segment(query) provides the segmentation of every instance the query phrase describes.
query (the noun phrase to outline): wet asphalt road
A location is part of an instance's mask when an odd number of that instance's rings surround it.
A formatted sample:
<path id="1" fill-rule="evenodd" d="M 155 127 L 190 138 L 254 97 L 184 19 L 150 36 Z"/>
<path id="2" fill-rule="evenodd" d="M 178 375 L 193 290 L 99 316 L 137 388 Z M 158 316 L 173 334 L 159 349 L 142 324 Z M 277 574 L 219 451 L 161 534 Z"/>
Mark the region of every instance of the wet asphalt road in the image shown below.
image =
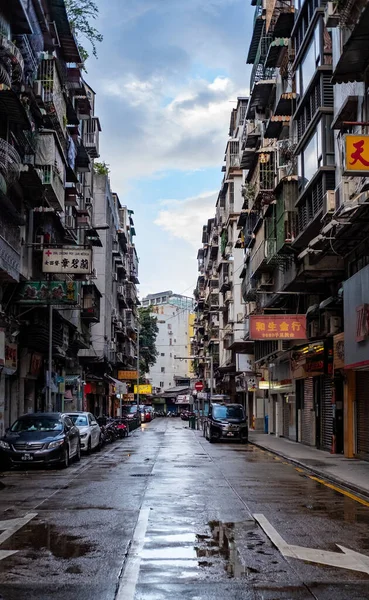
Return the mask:
<path id="1" fill-rule="evenodd" d="M 262 513 L 289 544 L 340 552 L 335 544 L 340 544 L 369 556 L 369 508 L 311 479 L 308 474 L 254 447 L 235 444 L 208 444 L 199 433 L 189 430 L 187 423 L 174 419 L 156 419 L 126 439 L 106 448 L 102 453 L 85 458 L 65 471 L 49 470 L 25 470 L 6 473 L 0 480 L 0 520 L 16 519 L 32 512 L 38 515 L 0 545 L 0 550 L 13 550 L 18 552 L 0 561 L 0 595 L 6 600 L 293 600 L 360 600 L 369 598 L 369 574 L 313 564 L 282 556 L 252 517 L 254 513 Z"/>

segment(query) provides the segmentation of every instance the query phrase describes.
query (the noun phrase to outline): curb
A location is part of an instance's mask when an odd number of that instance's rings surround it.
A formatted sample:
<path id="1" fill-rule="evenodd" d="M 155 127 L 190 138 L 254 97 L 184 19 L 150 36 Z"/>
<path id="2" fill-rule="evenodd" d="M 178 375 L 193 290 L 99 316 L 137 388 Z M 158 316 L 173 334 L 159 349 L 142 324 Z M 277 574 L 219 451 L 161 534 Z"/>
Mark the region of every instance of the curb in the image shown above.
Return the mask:
<path id="1" fill-rule="evenodd" d="M 362 499 L 369 502 L 369 493 L 368 491 L 349 483 L 339 478 L 326 473 L 307 465 L 301 461 L 290 457 L 278 451 L 272 449 L 259 443 L 249 440 L 249 444 L 269 452 L 305 470 L 322 479 L 326 480 L 330 483 L 339 486 L 345 490 L 355 494 Z"/>

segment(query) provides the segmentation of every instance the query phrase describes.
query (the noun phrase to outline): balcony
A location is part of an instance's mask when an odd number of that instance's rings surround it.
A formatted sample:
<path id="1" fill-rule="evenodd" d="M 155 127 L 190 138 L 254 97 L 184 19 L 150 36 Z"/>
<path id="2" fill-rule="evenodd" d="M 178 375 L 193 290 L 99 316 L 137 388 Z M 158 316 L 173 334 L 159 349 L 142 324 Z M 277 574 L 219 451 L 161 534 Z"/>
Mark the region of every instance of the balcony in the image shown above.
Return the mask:
<path id="1" fill-rule="evenodd" d="M 342 38 L 347 31 L 348 35 L 342 41 L 342 51 L 337 64 L 334 70 L 332 79 L 333 83 L 344 83 L 358 81 L 365 81 L 365 75 L 369 60 L 369 6 L 366 0 L 358 0 L 355 2 L 341 1 L 339 10 L 341 25 L 345 25 L 341 30 Z"/>
<path id="2" fill-rule="evenodd" d="M 64 99 L 63 89 L 57 67 L 57 62 L 55 58 L 49 58 L 41 61 L 38 70 L 37 80 L 34 85 L 35 89 L 40 91 L 36 94 L 44 105 L 48 115 L 57 132 L 63 144 L 66 131 L 66 103 Z"/>
<path id="3" fill-rule="evenodd" d="M 99 119 L 97 117 L 93 117 L 90 119 L 85 121 L 85 127 L 83 137 L 83 143 L 88 153 L 91 158 L 99 158 L 99 133 L 101 130 Z"/>
<path id="4" fill-rule="evenodd" d="M 227 263 L 222 263 L 223 267 L 220 272 L 219 281 L 219 290 L 222 294 L 223 293 L 229 290 L 231 286 L 231 284 L 229 276 L 229 264 Z"/>
<path id="5" fill-rule="evenodd" d="M 297 235 L 297 214 L 295 210 L 285 211 L 277 218 L 276 225 L 276 252 L 280 253 L 284 251 L 289 248 Z"/>
<path id="6" fill-rule="evenodd" d="M 0 137 L 0 190 L 4 193 L 6 193 L 7 189 L 13 185 L 20 177 L 21 163 L 21 158 L 13 146 Z"/>
<path id="7" fill-rule="evenodd" d="M 50 165 L 39 166 L 41 174 L 41 180 L 45 190 L 45 196 L 51 207 L 58 211 L 64 212 L 65 192 L 61 178 L 57 167 Z"/>
<path id="8" fill-rule="evenodd" d="M 0 34 L 0 59 L 5 69 L 10 77 L 10 80 L 14 82 L 20 81 L 22 77 L 24 68 L 24 63 L 23 58 L 21 53 L 14 43 L 9 40 L 4 34 Z"/>
<path id="9" fill-rule="evenodd" d="M 263 9 L 263 4 L 262 0 L 257 0 L 256 3 L 253 24 L 252 36 L 251 40 L 248 54 L 247 59 L 247 64 L 254 64 L 257 53 L 261 36 L 265 25 L 265 17 Z"/>
<path id="10" fill-rule="evenodd" d="M 249 172 L 247 176 L 247 183 L 253 186 L 254 194 L 254 201 L 250 200 L 249 208 L 259 209 L 260 206 L 267 205 L 274 199 L 274 191 L 276 182 L 275 161 L 275 147 L 268 147 L 260 149 L 257 166 L 253 172 Z"/>
<path id="11" fill-rule="evenodd" d="M 210 293 L 207 300 L 207 303 L 210 311 L 219 310 L 219 294 L 217 293 Z"/>
<path id="12" fill-rule="evenodd" d="M 81 318 L 85 321 L 91 323 L 98 323 L 100 320 L 100 304 L 101 294 L 95 284 L 90 284 L 85 285 L 82 284 L 82 299 Z"/>
<path id="13" fill-rule="evenodd" d="M 20 229 L 11 221 L 6 218 L 2 211 L 0 219 L 0 281 L 17 282 L 19 281 L 20 273 L 20 258 L 21 248 Z"/>
<path id="14" fill-rule="evenodd" d="M 35 160 L 35 164 L 40 171 L 42 183 L 45 187 L 46 197 L 51 207 L 59 211 L 64 211 L 65 201 L 65 191 L 64 187 L 65 173 L 65 166 L 56 137 L 53 132 L 45 130 L 44 132 L 39 132 L 37 142 Z"/>
<path id="15" fill-rule="evenodd" d="M 269 238 L 261 241 L 259 245 L 251 255 L 250 260 L 250 277 L 254 277 L 259 271 L 268 271 L 270 267 L 274 268 L 274 265 L 271 264 L 271 258 L 275 255 L 276 241 L 274 238 Z"/>

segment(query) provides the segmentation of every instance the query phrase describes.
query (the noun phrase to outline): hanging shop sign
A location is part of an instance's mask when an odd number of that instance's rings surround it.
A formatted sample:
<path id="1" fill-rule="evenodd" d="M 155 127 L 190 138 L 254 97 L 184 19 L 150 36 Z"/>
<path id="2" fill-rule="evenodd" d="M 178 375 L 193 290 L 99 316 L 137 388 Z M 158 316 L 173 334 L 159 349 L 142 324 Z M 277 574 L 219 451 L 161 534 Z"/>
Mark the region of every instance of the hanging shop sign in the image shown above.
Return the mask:
<path id="1" fill-rule="evenodd" d="M 51 304 L 55 305 L 64 304 L 69 305 L 77 304 L 78 300 L 78 288 L 76 282 L 56 281 L 32 281 L 19 284 L 18 291 L 17 302 L 21 304 L 31 304 L 35 305 L 40 304 Z"/>
<path id="2" fill-rule="evenodd" d="M 122 370 L 118 371 L 118 380 L 137 380 L 137 371 L 125 371 Z"/>
<path id="3" fill-rule="evenodd" d="M 344 332 L 338 334 L 333 337 L 333 350 L 334 370 L 343 369 L 345 364 L 344 359 Z"/>
<path id="4" fill-rule="evenodd" d="M 64 247 L 62 248 L 49 248 L 43 250 L 43 257 L 42 272 L 47 273 L 90 274 L 92 270 L 91 262 L 92 254 L 90 249 L 77 248 L 73 247 Z"/>
<path id="5" fill-rule="evenodd" d="M 301 314 L 297 315 L 250 315 L 249 319 L 250 325 L 250 339 L 255 340 L 262 340 L 297 339 L 301 340 L 306 339 L 306 316 Z"/>
<path id="6" fill-rule="evenodd" d="M 5 341 L 5 367 L 10 373 L 10 371 L 15 372 L 17 369 L 17 355 L 18 345 L 14 343 L 11 343 L 7 341 Z"/>
<path id="7" fill-rule="evenodd" d="M 135 397 L 133 393 L 128 393 L 123 395 L 123 400 L 129 402 L 133 402 L 135 399 Z"/>
<path id="8" fill-rule="evenodd" d="M 344 136 L 344 174 L 353 175 L 369 174 L 369 135 L 356 135 L 348 134 Z"/>
<path id="9" fill-rule="evenodd" d="M 138 388 L 138 393 L 141 394 L 151 394 L 152 392 L 152 385 L 146 384 L 142 384 L 138 386 L 136 384 L 134 387 L 134 392 L 136 395 L 137 391 L 137 386 Z"/>
<path id="10" fill-rule="evenodd" d="M 236 370 L 237 372 L 241 372 L 254 373 L 255 371 L 255 362 L 254 355 L 250 354 L 236 354 Z"/>

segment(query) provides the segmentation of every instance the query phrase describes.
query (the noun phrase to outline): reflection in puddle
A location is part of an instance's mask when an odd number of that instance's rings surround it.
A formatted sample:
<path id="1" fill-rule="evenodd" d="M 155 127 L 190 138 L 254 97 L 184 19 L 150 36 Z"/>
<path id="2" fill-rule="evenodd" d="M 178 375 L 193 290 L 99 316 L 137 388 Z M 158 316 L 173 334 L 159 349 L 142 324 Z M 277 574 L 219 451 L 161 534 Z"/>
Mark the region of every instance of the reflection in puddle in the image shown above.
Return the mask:
<path id="1" fill-rule="evenodd" d="M 34 523 L 30 526 L 24 528 L 15 534 L 7 541 L 7 549 L 16 549 L 18 550 L 22 548 L 36 550 L 49 550 L 54 557 L 66 559 L 75 558 L 83 556 L 94 550 L 94 545 L 82 540 L 76 536 L 59 533 L 54 526 L 44 523 Z"/>
<path id="2" fill-rule="evenodd" d="M 162 548 L 144 549 L 141 553 L 141 557 L 144 559 L 153 559 L 157 560 L 164 559 L 195 559 L 197 555 L 195 549 L 191 546 L 178 546 L 176 547 L 170 546 Z"/>
<path id="3" fill-rule="evenodd" d="M 145 543 L 151 542 L 156 541 L 154 542 L 158 544 L 164 542 L 168 544 L 171 543 L 195 543 L 197 538 L 196 534 L 188 532 L 190 533 L 175 534 L 165 535 L 158 535 L 154 538 L 148 537 L 145 538 Z"/>
<path id="4" fill-rule="evenodd" d="M 211 558 L 222 558 L 225 562 L 224 568 L 230 578 L 239 577 L 250 571 L 242 563 L 236 545 L 234 537 L 234 523 L 223 523 L 219 521 L 210 521 L 209 525 L 212 537 L 203 535 L 197 535 L 198 544 L 195 548 L 199 561 L 199 567 L 203 568 L 212 566 L 214 562 L 202 559 Z"/>

